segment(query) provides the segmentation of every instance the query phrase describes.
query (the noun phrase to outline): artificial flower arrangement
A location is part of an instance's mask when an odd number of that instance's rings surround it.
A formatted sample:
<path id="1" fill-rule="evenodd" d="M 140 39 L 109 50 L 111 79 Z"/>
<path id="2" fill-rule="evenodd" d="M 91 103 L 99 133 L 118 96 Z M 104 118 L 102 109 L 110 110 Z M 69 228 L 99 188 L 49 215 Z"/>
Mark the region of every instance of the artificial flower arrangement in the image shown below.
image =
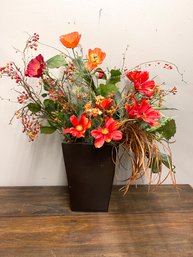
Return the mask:
<path id="1" fill-rule="evenodd" d="M 0 73 L 1 77 L 8 76 L 16 82 L 18 95 L 17 99 L 21 107 L 15 112 L 15 116 L 20 119 L 23 125 L 23 132 L 25 132 L 31 141 L 35 140 L 40 133 L 45 134 L 51 134 L 57 131 L 62 134 L 66 142 L 87 142 L 93 144 L 97 148 L 101 148 L 106 143 L 112 143 L 116 148 L 120 147 L 127 153 L 130 158 L 132 170 L 131 174 L 128 179 L 125 189 L 127 191 L 130 184 L 134 182 L 145 174 L 149 178 L 149 182 L 152 183 L 152 174 L 157 174 L 157 182 L 161 184 L 162 165 L 166 166 L 174 183 L 174 169 L 171 152 L 169 146 L 169 141 L 176 131 L 175 120 L 164 115 L 162 110 L 169 109 L 163 106 L 164 99 L 167 95 L 176 93 L 176 86 L 166 91 L 151 78 L 149 72 L 140 68 L 122 70 L 118 69 L 104 70 L 99 67 L 105 59 L 106 55 L 100 48 L 89 49 L 88 54 L 84 56 L 80 47 L 79 43 L 81 36 L 77 31 L 72 33 L 60 36 L 60 40 L 65 48 L 56 55 L 46 61 L 46 57 L 39 54 L 29 60 L 29 55 L 38 48 L 39 36 L 36 32 L 27 41 L 24 49 L 21 53 L 24 64 L 23 68 L 19 68 L 13 61 L 0 68 Z M 172 65 L 165 63 L 165 68 L 172 69 Z"/>

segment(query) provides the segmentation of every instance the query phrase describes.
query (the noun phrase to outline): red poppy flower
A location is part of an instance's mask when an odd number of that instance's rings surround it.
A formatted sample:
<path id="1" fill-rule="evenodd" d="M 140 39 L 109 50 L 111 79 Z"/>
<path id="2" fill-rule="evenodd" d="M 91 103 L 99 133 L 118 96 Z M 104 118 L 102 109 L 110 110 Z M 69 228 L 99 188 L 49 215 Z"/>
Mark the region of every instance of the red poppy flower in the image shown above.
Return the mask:
<path id="1" fill-rule="evenodd" d="M 153 80 L 149 80 L 143 83 L 134 82 L 134 86 L 137 91 L 143 94 L 148 97 L 150 97 L 154 94 L 155 90 L 155 82 Z"/>
<path id="2" fill-rule="evenodd" d="M 159 126 L 159 122 L 158 121 L 160 118 L 161 117 L 159 111 L 153 109 L 146 99 L 142 99 L 140 103 L 139 103 L 134 99 L 133 98 L 134 102 L 133 105 L 125 104 L 125 107 L 128 113 L 128 116 L 131 118 L 136 118 L 141 119 L 146 122 L 151 126 Z"/>
<path id="3" fill-rule="evenodd" d="M 138 110 L 139 106 L 138 103 L 134 97 L 132 97 L 133 103 L 134 104 L 130 105 L 127 103 L 125 104 L 125 108 L 127 111 L 129 118 L 133 119 L 137 117 L 138 115 Z"/>
<path id="4" fill-rule="evenodd" d="M 142 83 L 148 80 L 149 78 L 149 73 L 146 71 L 129 71 L 131 72 L 127 72 L 126 75 L 131 81 L 136 82 Z"/>
<path id="5" fill-rule="evenodd" d="M 98 65 L 102 63 L 106 55 L 106 53 L 102 52 L 100 48 L 96 48 L 93 50 L 89 49 L 88 56 L 87 55 L 88 62 L 85 63 L 85 67 L 90 71 L 97 67 Z"/>
<path id="6" fill-rule="evenodd" d="M 27 70 L 25 72 L 25 76 L 31 77 L 35 77 L 37 78 L 41 77 L 46 67 L 46 62 L 45 64 L 44 59 L 42 55 L 40 54 L 34 58 L 29 62 L 27 66 Z"/>
<path id="7" fill-rule="evenodd" d="M 91 133 L 91 135 L 95 138 L 95 142 L 94 143 L 95 147 L 98 148 L 102 147 L 105 142 L 109 142 L 112 140 L 121 140 L 122 138 L 122 132 L 119 130 L 118 129 L 120 126 L 120 124 L 112 118 L 107 118 L 105 123 L 104 127 L 100 127 L 96 130 L 92 130 Z"/>
<path id="8" fill-rule="evenodd" d="M 149 78 L 149 73 L 146 71 L 130 71 L 132 72 L 128 72 L 126 75 L 130 80 L 134 82 L 134 86 L 136 90 L 137 91 L 143 94 L 148 97 L 150 97 L 154 94 L 155 90 L 155 82 L 152 80 L 148 80 Z"/>
<path id="9" fill-rule="evenodd" d="M 62 35 L 60 36 L 60 40 L 63 45 L 68 48 L 75 48 L 78 44 L 80 40 L 81 36 L 82 35 L 77 32 L 73 32 L 68 34 Z"/>
<path id="10" fill-rule="evenodd" d="M 80 120 L 78 120 L 78 118 L 74 115 L 71 116 L 70 119 L 71 122 L 74 127 L 64 129 L 64 134 L 71 133 L 69 134 L 73 134 L 71 135 L 78 138 L 83 137 L 84 137 L 85 131 L 91 127 L 91 121 L 87 118 L 86 117 L 83 113 L 80 117 Z"/>

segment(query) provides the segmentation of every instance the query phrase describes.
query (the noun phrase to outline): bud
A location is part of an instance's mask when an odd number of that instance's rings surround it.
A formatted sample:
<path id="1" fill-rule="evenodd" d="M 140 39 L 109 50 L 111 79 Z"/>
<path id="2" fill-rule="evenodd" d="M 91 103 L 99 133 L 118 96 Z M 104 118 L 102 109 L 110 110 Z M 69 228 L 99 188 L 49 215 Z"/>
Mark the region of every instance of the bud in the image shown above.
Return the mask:
<path id="1" fill-rule="evenodd" d="M 103 78 L 105 74 L 104 71 L 100 70 L 95 73 L 95 74 L 98 79 L 102 79 Z"/>

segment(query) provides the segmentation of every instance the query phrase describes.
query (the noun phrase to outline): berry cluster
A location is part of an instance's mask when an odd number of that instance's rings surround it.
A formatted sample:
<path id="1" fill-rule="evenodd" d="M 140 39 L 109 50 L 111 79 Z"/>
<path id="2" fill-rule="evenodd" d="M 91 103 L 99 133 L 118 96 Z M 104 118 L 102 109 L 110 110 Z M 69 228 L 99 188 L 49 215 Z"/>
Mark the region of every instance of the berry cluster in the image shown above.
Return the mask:
<path id="1" fill-rule="evenodd" d="M 20 83 L 21 81 L 21 77 L 18 73 L 18 71 L 14 65 L 14 63 L 10 62 L 11 63 L 7 63 L 5 66 L 1 67 L 0 68 L 0 76 L 7 76 L 11 78 L 11 79 L 15 79 L 16 83 Z"/>
<path id="2" fill-rule="evenodd" d="M 37 50 L 38 44 L 37 43 L 39 39 L 39 35 L 36 33 L 34 33 L 34 35 L 30 37 L 30 38 L 27 42 L 27 47 L 31 48 L 29 49 Z"/>
<path id="3" fill-rule="evenodd" d="M 18 102 L 21 104 L 23 104 L 25 101 L 26 100 L 30 97 L 29 96 L 24 90 L 20 95 L 20 96 L 17 97 Z"/>
<path id="4" fill-rule="evenodd" d="M 39 133 L 40 129 L 39 115 L 35 113 L 31 113 L 29 114 L 27 110 L 25 112 L 24 108 L 21 112 L 21 110 L 16 112 L 15 115 L 17 119 L 22 119 L 23 129 L 23 131 L 22 132 L 27 134 L 29 138 L 29 141 L 34 141 L 35 137 L 36 139 Z"/>

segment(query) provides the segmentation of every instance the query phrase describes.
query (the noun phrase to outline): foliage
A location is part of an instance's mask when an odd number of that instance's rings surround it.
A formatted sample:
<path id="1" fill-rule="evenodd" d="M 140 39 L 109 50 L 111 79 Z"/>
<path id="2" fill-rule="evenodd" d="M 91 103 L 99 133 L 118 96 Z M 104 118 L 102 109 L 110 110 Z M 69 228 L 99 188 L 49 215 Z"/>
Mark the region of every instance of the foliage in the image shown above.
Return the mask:
<path id="1" fill-rule="evenodd" d="M 51 134 L 57 131 L 64 135 L 65 140 L 71 142 L 78 142 L 82 141 L 92 143 L 98 148 L 102 147 L 105 142 L 112 143 L 115 147 L 120 146 L 129 154 L 132 165 L 132 175 L 128 178 L 128 182 L 126 186 L 126 192 L 130 184 L 145 174 L 152 183 L 152 173 L 158 174 L 158 182 L 160 182 L 160 178 L 162 171 L 162 164 L 168 168 L 171 175 L 174 173 L 174 167 L 172 163 L 172 158 L 169 146 L 169 141 L 174 135 L 176 131 L 175 119 L 165 116 L 162 110 L 167 109 L 163 105 L 165 97 L 169 94 L 176 95 L 176 86 L 166 91 L 152 79 L 149 78 L 149 71 L 138 69 L 124 70 L 118 69 L 104 70 L 99 67 L 105 59 L 106 55 L 100 48 L 89 49 L 87 57 L 83 55 L 82 50 L 79 46 L 81 36 L 77 31 L 69 34 L 60 36 L 60 40 L 64 47 L 63 51 L 59 50 L 57 54 L 45 61 L 45 57 L 40 54 L 28 61 L 30 52 L 38 49 L 39 35 L 36 33 L 28 39 L 25 48 L 21 53 L 24 64 L 23 68 L 18 67 L 15 63 L 11 62 L 0 68 L 0 73 L 1 77 L 7 76 L 16 82 L 18 97 L 18 101 L 21 105 L 20 109 L 16 111 L 16 117 L 20 119 L 23 125 L 23 132 L 25 132 L 31 141 L 35 140 L 40 133 L 45 134 Z M 172 69 L 172 65 L 164 64 L 167 69 Z M 35 80 L 36 86 L 33 85 Z"/>

